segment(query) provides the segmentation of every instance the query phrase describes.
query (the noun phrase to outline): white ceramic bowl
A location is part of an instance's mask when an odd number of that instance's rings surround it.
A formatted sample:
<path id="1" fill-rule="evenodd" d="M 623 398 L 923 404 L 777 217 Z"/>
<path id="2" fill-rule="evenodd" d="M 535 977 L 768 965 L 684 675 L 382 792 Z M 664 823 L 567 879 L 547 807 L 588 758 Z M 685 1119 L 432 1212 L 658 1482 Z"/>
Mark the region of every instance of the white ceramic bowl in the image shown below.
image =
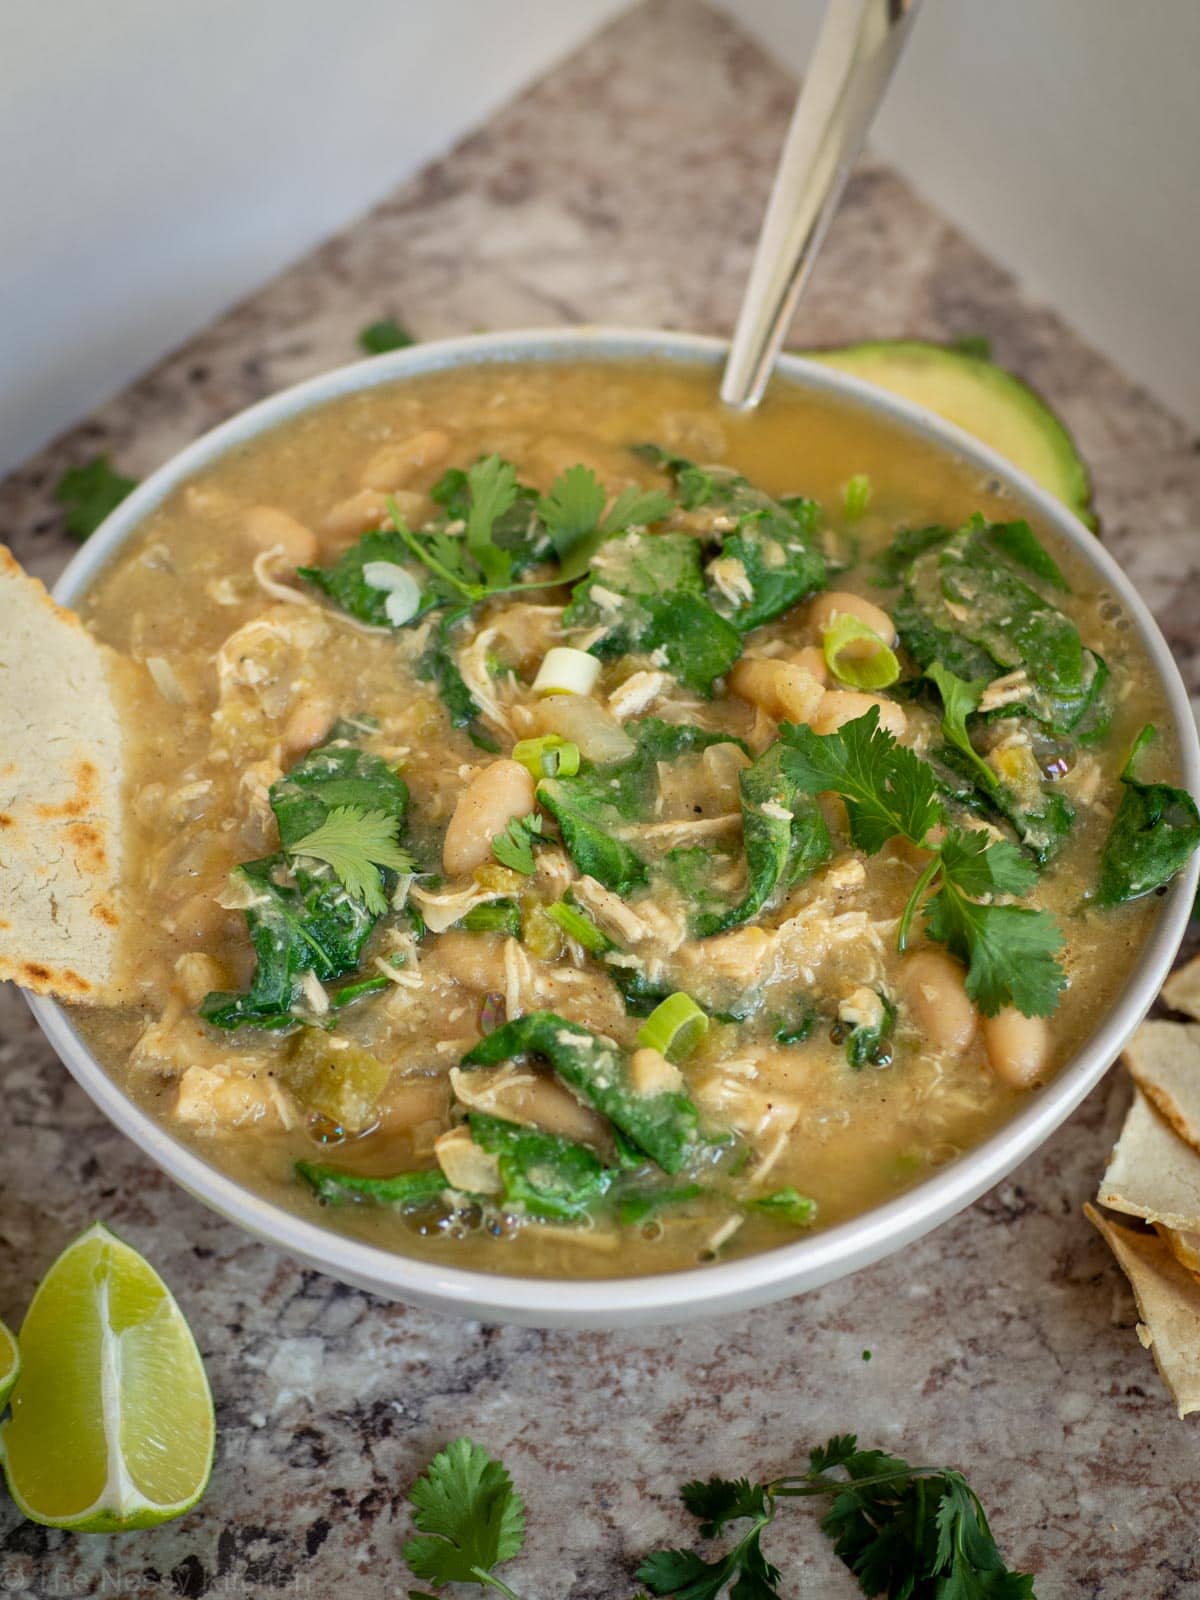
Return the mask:
<path id="1" fill-rule="evenodd" d="M 1147 1010 L 1167 974 L 1194 899 L 1200 860 L 1195 858 L 1166 895 L 1152 931 L 1120 994 L 1083 1048 L 994 1135 L 907 1192 L 833 1228 L 754 1256 L 669 1274 L 590 1281 L 547 1280 L 476 1272 L 420 1261 L 363 1243 L 276 1206 L 211 1165 L 128 1099 L 75 1030 L 68 1012 L 50 1000 L 30 997 L 33 1012 L 64 1063 L 101 1110 L 189 1192 L 256 1236 L 353 1285 L 390 1297 L 473 1317 L 547 1327 L 609 1328 L 668 1322 L 745 1308 L 813 1288 L 868 1265 L 918 1238 L 977 1198 L 1045 1140 L 1103 1075 Z M 212 431 L 160 469 L 120 506 L 70 563 L 54 592 L 63 604 L 74 603 L 147 514 L 181 483 L 233 447 L 337 396 L 431 371 L 486 362 L 650 359 L 718 370 L 726 352 L 722 342 L 702 337 L 651 332 L 587 329 L 488 335 L 426 344 L 341 368 L 265 400 Z M 1200 747 L 1183 683 L 1157 625 L 1125 575 L 1093 535 L 1055 500 L 985 446 L 922 409 L 828 368 L 783 356 L 779 373 L 807 390 L 864 408 L 1004 482 L 1118 594 L 1161 678 L 1182 753 L 1183 783 L 1200 794 Z"/>

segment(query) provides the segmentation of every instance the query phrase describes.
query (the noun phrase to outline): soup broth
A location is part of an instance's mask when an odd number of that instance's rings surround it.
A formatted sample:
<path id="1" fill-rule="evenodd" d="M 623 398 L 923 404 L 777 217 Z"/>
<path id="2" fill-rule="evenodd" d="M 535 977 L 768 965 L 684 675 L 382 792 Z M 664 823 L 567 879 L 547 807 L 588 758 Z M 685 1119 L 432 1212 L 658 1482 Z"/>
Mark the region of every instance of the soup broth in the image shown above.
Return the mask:
<path id="1" fill-rule="evenodd" d="M 390 383 L 329 403 L 231 451 L 155 510 L 87 593 L 81 612 L 100 638 L 147 666 L 129 721 L 127 858 L 141 1005 L 75 1016 L 103 1063 L 136 1100 L 238 1181 L 326 1225 L 408 1255 L 490 1271 L 569 1278 L 656 1272 L 777 1246 L 887 1200 L 983 1140 L 1083 1042 L 1126 979 L 1156 911 L 1153 897 L 1107 908 L 1094 904 L 1097 862 L 1121 797 L 1120 770 L 1139 727 L 1169 724 L 1155 680 L 1122 608 L 1069 553 L 1042 539 L 1068 588 L 1019 563 L 995 533 L 966 534 L 1058 616 L 1108 668 L 1103 710 L 1077 735 L 1030 711 L 1029 679 L 1003 659 L 974 693 L 975 768 L 946 753 L 942 704 L 911 649 L 921 618 L 892 632 L 939 548 L 880 568 L 899 531 L 1011 526 L 1027 514 L 995 482 L 868 414 L 776 383 L 757 413 L 733 417 L 718 405 L 712 373 L 655 365 L 491 365 Z M 1054 916 L 1063 986 L 1051 1016 L 1027 1024 L 1010 1004 L 992 1021 L 965 994 L 963 956 L 916 911 L 899 952 L 903 911 L 947 828 L 973 831 L 1021 856 L 1033 888 L 998 900 Z M 836 739 L 874 703 L 874 718 L 938 773 L 940 820 L 922 847 L 898 835 L 865 849 L 839 793 L 803 786 L 791 764 L 806 735 Z M 338 961 L 281 947 L 320 896 L 354 924 Z M 337 828 L 359 846 L 365 813 L 377 844 L 368 868 L 381 916 L 338 873 Z M 639 491 L 659 495 L 602 542 L 594 526 Z M 349 556 L 401 518 L 411 543 L 384 542 L 350 581 Z M 546 585 L 471 599 L 479 561 L 512 583 Z M 356 775 L 317 805 L 318 757 Z M 462 476 L 493 456 L 515 468 L 516 500 L 487 523 L 512 486 L 501 470 Z M 746 627 L 775 581 L 799 596 Z M 350 1181 L 408 1174 L 428 1182 L 392 1193 Z M 646 577 L 666 538 L 680 557 L 674 575 Z M 1161 739 L 1143 759 L 1169 777 L 1176 753 Z M 317 808 L 285 824 L 280 800 Z M 575 552 L 575 585 L 553 582 Z M 271 999 L 262 974 L 282 959 Z"/>

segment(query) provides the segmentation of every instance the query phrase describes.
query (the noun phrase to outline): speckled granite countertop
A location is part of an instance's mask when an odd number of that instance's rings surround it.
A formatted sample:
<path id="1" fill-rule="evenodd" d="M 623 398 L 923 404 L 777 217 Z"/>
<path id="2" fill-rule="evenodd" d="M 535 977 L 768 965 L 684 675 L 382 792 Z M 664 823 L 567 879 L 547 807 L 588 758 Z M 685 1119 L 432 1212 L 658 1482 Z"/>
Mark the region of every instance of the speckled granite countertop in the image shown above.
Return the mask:
<path id="1" fill-rule="evenodd" d="M 1081 1214 L 1122 1113 L 1126 1090 L 1115 1074 L 1011 1180 L 914 1249 L 823 1291 L 738 1318 L 631 1335 L 550 1334 L 448 1321 L 349 1290 L 258 1245 L 190 1200 L 106 1123 L 62 1070 L 15 992 L 0 987 L 0 1062 L 10 1134 L 0 1179 L 0 1313 L 18 1319 L 38 1276 L 67 1238 L 100 1215 L 143 1249 L 175 1288 L 196 1329 L 217 1398 L 220 1444 L 212 1488 L 196 1513 L 157 1531 L 105 1539 L 53 1534 L 23 1522 L 0 1496 L 0 1592 L 27 1595 L 368 1597 L 403 1592 L 404 1488 L 441 1442 L 466 1430 L 507 1459 L 532 1509 L 528 1555 L 510 1581 L 540 1600 L 629 1595 L 634 1557 L 688 1529 L 672 1497 L 681 1480 L 714 1472 L 770 1475 L 834 1431 L 969 1469 L 1011 1559 L 1037 1572 L 1040 1599 L 1175 1600 L 1200 1595 L 1200 1432 L 1179 1421 L 1136 1335 L 1125 1282 Z M 0 535 L 37 574 L 53 580 L 70 552 L 48 490 L 63 467 L 103 449 L 139 475 L 251 400 L 352 357 L 358 327 L 391 312 L 427 338 L 477 329 L 593 320 L 729 331 L 794 87 L 731 27 L 687 0 L 655 0 L 625 18 L 368 217 L 274 281 L 0 485 Z M 1187 430 L 1035 304 L 884 167 L 867 162 L 852 184 L 794 329 L 800 344 L 909 332 L 936 338 L 977 331 L 1062 410 L 1094 468 L 1105 537 L 1152 605 L 1196 687 L 1199 682 L 1200 456 Z M 834 1597 L 858 1592 L 800 1511 L 772 1536 L 791 1593 Z"/>

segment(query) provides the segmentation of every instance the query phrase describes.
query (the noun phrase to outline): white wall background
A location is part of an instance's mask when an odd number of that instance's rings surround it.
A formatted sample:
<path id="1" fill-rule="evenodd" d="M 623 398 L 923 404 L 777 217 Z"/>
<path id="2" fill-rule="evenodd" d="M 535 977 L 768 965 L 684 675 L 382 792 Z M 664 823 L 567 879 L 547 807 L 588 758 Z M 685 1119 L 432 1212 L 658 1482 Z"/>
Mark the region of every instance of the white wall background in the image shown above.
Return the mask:
<path id="1" fill-rule="evenodd" d="M 0 3 L 0 469 L 22 457 L 322 236 L 338 228 L 475 124 L 623 7 L 624 0 L 103 0 L 48 0 L 39 4 Z M 1200 3 L 1182 0 L 927 0 L 874 141 L 934 202 L 1148 386 L 1200 423 L 1200 213 L 1194 176 L 1200 161 Z M 820 0 L 717 0 L 796 71 L 802 68 L 820 16 Z"/>
<path id="2" fill-rule="evenodd" d="M 619 0 L 0 0 L 0 469 L 13 464 L 322 237 L 338 229 L 491 112 L 623 7 Z"/>

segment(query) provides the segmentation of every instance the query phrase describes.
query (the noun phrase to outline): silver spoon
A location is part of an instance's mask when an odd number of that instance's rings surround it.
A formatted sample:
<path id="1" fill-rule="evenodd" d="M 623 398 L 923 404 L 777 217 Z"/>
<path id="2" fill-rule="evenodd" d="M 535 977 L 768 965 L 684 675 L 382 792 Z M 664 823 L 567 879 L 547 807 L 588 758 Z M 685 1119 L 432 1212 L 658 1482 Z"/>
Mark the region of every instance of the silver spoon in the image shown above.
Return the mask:
<path id="1" fill-rule="evenodd" d="M 761 397 L 796 304 L 834 214 L 842 192 L 908 36 L 921 0 L 830 0 L 782 152 L 719 391 L 724 402 L 740 410 L 755 406 Z"/>

